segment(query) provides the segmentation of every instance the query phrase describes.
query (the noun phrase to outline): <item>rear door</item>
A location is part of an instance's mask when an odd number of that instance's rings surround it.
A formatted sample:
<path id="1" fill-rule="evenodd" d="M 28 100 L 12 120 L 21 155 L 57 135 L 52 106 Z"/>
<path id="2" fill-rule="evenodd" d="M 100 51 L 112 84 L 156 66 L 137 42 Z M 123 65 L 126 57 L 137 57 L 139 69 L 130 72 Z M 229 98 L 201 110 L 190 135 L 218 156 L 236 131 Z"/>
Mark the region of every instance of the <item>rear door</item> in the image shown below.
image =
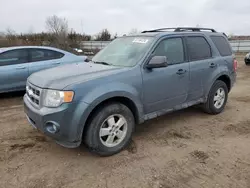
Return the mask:
<path id="1" fill-rule="evenodd" d="M 28 64 L 29 66 L 28 59 L 28 53 L 27 49 L 15 49 L 17 50 L 12 50 L 4 52 L 0 54 L 0 92 L 14 91 L 19 90 L 24 90 L 25 88 L 26 82 L 28 75 Z"/>
<path id="2" fill-rule="evenodd" d="M 36 48 L 31 48 L 33 49 L 29 49 L 29 55 L 31 63 L 30 62 L 29 69 L 29 75 L 30 75 L 35 72 L 50 68 L 58 66 L 62 64 L 62 59 L 64 55 L 63 53 L 57 52 L 52 50 Z"/>
<path id="3" fill-rule="evenodd" d="M 204 96 L 204 85 L 209 77 L 216 66 L 216 62 L 215 62 L 213 57 L 212 56 L 212 52 L 211 47 L 209 43 L 206 38 L 202 35 L 191 35 L 186 37 L 186 42 L 189 60 L 190 62 L 190 74 L 189 91 L 189 95 L 188 100 L 196 100 Z"/>

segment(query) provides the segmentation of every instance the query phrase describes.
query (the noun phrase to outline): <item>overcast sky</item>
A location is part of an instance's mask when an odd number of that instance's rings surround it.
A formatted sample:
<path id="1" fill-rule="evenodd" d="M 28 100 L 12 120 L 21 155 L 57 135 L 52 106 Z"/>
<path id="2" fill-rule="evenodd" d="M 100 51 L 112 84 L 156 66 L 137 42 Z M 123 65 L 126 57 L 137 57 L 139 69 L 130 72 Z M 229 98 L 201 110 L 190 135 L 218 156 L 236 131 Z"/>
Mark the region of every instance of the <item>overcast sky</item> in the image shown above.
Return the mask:
<path id="1" fill-rule="evenodd" d="M 31 31 L 36 32 L 45 31 L 45 21 L 48 16 L 55 15 L 66 18 L 69 23 L 69 27 L 74 29 L 79 32 L 83 32 L 90 34 L 98 33 L 101 29 L 106 28 L 113 33 L 123 34 L 128 32 L 133 28 L 140 30 L 163 27 L 182 26 L 195 26 L 198 24 L 204 27 L 212 27 L 219 31 L 223 31 L 229 34 L 250 34 L 250 0 L 164 0 L 0 0 L 0 31 L 4 31 L 8 26 L 17 32 L 27 32 Z"/>

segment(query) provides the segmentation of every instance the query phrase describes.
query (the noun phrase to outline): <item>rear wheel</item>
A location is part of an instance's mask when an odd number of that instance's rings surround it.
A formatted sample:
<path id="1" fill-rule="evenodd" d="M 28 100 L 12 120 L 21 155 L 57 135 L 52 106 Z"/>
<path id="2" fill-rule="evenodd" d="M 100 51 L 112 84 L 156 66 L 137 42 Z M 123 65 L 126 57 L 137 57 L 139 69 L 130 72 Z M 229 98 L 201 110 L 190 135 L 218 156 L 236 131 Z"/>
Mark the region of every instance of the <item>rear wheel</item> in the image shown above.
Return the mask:
<path id="1" fill-rule="evenodd" d="M 227 102 L 228 96 L 228 90 L 227 86 L 223 81 L 219 80 L 217 80 L 213 85 L 209 93 L 207 101 L 203 106 L 203 108 L 206 113 L 213 114 L 217 114 L 221 113 L 224 109 Z"/>
<path id="2" fill-rule="evenodd" d="M 132 113 L 129 108 L 124 105 L 120 103 L 112 103 L 105 106 L 99 110 L 94 114 L 92 119 L 89 123 L 87 131 L 85 137 L 85 143 L 90 150 L 102 156 L 109 156 L 118 153 L 128 145 L 131 139 L 134 128 L 135 120 L 134 122 L 134 117 Z"/>

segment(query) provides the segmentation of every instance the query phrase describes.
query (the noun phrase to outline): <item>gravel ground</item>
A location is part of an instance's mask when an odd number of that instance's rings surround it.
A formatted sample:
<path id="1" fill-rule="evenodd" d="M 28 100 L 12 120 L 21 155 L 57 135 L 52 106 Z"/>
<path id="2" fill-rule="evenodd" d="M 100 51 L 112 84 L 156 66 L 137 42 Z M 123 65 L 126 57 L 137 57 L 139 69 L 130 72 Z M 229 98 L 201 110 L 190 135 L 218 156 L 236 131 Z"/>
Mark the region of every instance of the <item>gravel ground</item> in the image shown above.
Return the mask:
<path id="1" fill-rule="evenodd" d="M 185 187 L 199 188 L 206 187 L 245 188 L 250 187 L 250 151 L 249 147 L 250 139 L 250 68 L 246 66 L 240 61 L 238 72 L 238 79 L 236 84 L 229 96 L 229 100 L 225 110 L 222 114 L 215 116 L 205 114 L 196 108 L 192 108 L 166 115 L 138 126 L 134 135 L 132 144 L 125 150 L 115 156 L 102 158 L 89 153 L 86 148 L 82 147 L 75 149 L 67 149 L 60 146 L 50 139 L 33 129 L 27 122 L 23 112 L 22 93 L 0 95 L 0 181 L 3 188 L 17 187 L 24 188 L 43 188 L 47 187 L 54 188 L 88 188 L 92 187 L 109 188 L 131 187 L 160 188 Z M 242 56 L 237 59 L 242 60 Z"/>

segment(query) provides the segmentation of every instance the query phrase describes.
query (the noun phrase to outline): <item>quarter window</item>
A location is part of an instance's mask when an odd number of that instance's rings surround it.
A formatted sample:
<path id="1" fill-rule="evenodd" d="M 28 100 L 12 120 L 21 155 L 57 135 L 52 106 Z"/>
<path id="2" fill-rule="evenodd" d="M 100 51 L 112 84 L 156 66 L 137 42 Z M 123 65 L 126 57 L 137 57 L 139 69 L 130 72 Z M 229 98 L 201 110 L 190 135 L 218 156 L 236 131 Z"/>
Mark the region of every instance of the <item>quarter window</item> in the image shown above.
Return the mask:
<path id="1" fill-rule="evenodd" d="M 192 62 L 193 61 L 207 59 L 212 57 L 211 48 L 210 46 L 204 37 L 194 36 L 196 37 L 187 37 L 187 49 L 188 47 L 189 57 Z"/>
<path id="2" fill-rule="evenodd" d="M 62 58 L 65 55 L 62 53 L 51 50 L 41 49 L 31 49 L 31 60 L 32 62 L 39 61 L 44 61 L 49 60 Z"/>
<path id="3" fill-rule="evenodd" d="M 230 46 L 228 42 L 224 37 L 220 36 L 211 36 L 211 38 L 213 42 L 217 48 L 221 56 L 228 56 L 232 55 L 232 51 Z"/>

